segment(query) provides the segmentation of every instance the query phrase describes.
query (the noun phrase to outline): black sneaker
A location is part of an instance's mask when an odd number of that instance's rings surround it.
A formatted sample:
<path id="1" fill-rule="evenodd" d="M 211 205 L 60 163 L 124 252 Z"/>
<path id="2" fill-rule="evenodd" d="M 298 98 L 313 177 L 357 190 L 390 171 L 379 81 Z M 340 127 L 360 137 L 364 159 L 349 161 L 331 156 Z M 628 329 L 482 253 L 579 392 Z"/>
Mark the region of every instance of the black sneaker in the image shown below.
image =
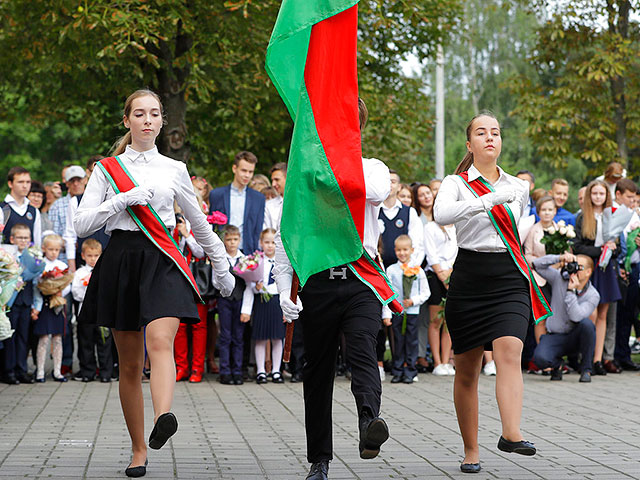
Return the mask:
<path id="1" fill-rule="evenodd" d="M 563 370 L 561 366 L 555 368 L 551 371 L 550 380 L 553 381 L 561 381 L 563 378 Z"/>
<path id="2" fill-rule="evenodd" d="M 395 384 L 398 383 L 402 383 L 403 379 L 404 378 L 400 375 L 394 375 L 392 379 L 391 378 L 391 383 Z"/>
<path id="3" fill-rule="evenodd" d="M 594 362 L 593 367 L 592 374 L 595 375 L 606 375 L 607 373 L 602 362 L 600 361 L 596 361 L 598 362 Z"/>
<path id="4" fill-rule="evenodd" d="M 582 373 L 579 380 L 580 383 L 590 383 L 591 381 L 591 373 L 587 371 L 586 371 Z"/>

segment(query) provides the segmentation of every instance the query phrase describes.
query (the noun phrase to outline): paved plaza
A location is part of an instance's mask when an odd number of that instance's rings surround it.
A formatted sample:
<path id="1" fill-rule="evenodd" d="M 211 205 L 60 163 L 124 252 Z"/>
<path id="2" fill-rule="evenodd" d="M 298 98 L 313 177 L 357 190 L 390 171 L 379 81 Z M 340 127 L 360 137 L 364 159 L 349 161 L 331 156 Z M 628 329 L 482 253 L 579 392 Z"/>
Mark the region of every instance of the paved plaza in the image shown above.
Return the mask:
<path id="1" fill-rule="evenodd" d="M 525 402 L 522 428 L 526 438 L 536 443 L 538 456 L 524 457 L 498 452 L 496 445 L 501 429 L 494 395 L 495 377 L 481 377 L 480 435 L 482 472 L 473 479 L 640 479 L 640 443 L 637 413 L 640 400 L 640 374 L 626 373 L 595 378 L 591 384 L 578 384 L 578 374 L 565 375 L 563 382 L 549 382 L 549 377 L 525 375 Z M 173 406 L 181 427 L 171 441 L 160 451 L 149 450 L 149 465 L 146 478 L 251 480 L 266 479 L 303 479 L 307 473 L 301 384 L 222 386 L 210 374 L 202 384 L 178 383 Z M 130 457 L 129 442 L 119 404 L 117 381 L 110 384 L 69 382 L 63 385 L 50 380 L 41 385 L 0 386 L 0 478 L 122 479 Z M 384 383 L 383 413 L 392 434 L 378 458 L 368 461 L 359 460 L 354 402 L 346 378 L 336 379 L 334 414 L 335 457 L 330 468 L 330 479 L 437 479 L 469 477 L 459 471 L 462 449 L 452 402 L 452 378 L 422 374 L 414 385 Z M 147 433 L 151 430 L 152 414 L 148 383 L 144 383 Z"/>

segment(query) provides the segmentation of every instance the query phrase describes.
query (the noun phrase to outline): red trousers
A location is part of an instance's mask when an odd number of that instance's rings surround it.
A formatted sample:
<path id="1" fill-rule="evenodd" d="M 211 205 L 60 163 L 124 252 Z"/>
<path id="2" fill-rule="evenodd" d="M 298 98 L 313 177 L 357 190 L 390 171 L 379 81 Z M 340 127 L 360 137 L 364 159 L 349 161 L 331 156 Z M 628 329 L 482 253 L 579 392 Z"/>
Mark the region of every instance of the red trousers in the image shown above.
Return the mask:
<path id="1" fill-rule="evenodd" d="M 204 372 L 204 365 L 206 353 L 207 333 L 207 319 L 208 305 L 197 304 L 200 321 L 196 324 L 191 325 L 192 333 L 192 366 L 191 371 L 196 371 Z M 179 371 L 181 369 L 189 372 L 188 351 L 188 325 L 181 323 L 174 341 L 174 351 L 176 367 Z"/>

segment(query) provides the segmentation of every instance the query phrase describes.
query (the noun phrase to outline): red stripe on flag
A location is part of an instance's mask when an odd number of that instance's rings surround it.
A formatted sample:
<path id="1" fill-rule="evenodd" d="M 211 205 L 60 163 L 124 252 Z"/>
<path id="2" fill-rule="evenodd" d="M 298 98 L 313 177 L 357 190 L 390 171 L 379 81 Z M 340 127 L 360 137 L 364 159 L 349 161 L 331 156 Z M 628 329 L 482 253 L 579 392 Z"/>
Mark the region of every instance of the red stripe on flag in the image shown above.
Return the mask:
<path id="1" fill-rule="evenodd" d="M 357 39 L 358 11 L 357 5 L 314 25 L 312 30 L 305 71 L 305 84 L 313 111 L 317 131 L 334 175 L 346 200 L 359 236 L 363 241 L 366 194 L 363 170 L 358 108 L 357 51 Z"/>

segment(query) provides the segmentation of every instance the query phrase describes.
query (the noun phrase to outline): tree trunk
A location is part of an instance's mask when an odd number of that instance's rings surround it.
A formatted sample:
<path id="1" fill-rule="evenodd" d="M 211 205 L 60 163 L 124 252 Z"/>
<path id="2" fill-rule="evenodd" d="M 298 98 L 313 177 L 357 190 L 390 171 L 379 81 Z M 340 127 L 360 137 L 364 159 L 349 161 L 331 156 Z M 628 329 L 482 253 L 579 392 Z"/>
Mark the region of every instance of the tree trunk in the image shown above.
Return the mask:
<path id="1" fill-rule="evenodd" d="M 158 92 L 163 102 L 165 117 L 165 124 L 158 139 L 158 147 L 160 152 L 167 156 L 186 163 L 190 156 L 190 145 L 188 141 L 188 133 L 186 121 L 187 102 L 185 96 L 185 88 L 191 69 L 189 62 L 180 68 L 174 66 L 174 61 L 189 51 L 193 43 L 191 37 L 182 32 L 182 23 L 178 22 L 173 52 L 167 42 L 162 42 L 158 53 L 155 53 L 160 57 L 162 67 L 157 70 Z"/>
<path id="2" fill-rule="evenodd" d="M 616 76 L 610 80 L 610 86 L 612 98 L 614 106 L 614 121 L 616 128 L 616 138 L 618 157 L 628 171 L 630 167 L 629 162 L 629 154 L 627 140 L 627 121 L 625 91 L 625 78 L 621 76 Z M 624 39 L 628 39 L 628 26 L 629 20 L 630 2 L 624 0 L 617 2 L 617 13 L 615 6 L 612 1 L 607 2 L 608 12 L 609 17 L 608 21 L 610 34 L 619 35 Z"/>

